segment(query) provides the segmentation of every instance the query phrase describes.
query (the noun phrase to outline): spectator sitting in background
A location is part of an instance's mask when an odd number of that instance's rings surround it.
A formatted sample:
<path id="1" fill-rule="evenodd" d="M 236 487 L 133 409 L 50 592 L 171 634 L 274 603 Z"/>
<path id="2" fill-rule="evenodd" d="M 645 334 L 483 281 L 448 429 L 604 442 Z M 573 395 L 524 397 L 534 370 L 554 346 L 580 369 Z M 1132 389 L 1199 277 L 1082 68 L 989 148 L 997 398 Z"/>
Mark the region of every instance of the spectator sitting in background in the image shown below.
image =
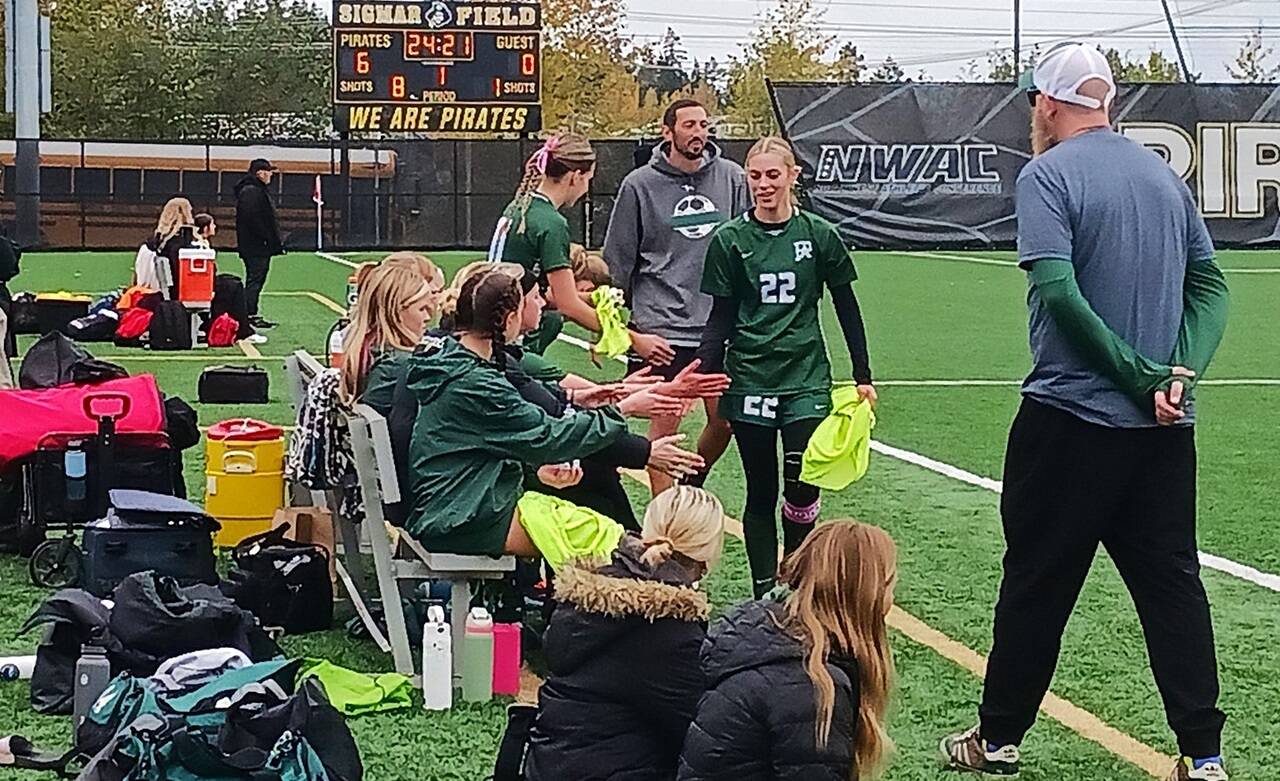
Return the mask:
<path id="1" fill-rule="evenodd" d="M 259 315 L 259 299 L 266 282 L 271 258 L 284 253 L 275 211 L 268 190 L 274 173 L 277 169 L 264 159 L 255 159 L 250 165 L 248 173 L 235 185 L 237 248 L 245 266 L 245 290 L 250 321 L 255 328 L 268 329 L 276 325 Z"/>
<path id="2" fill-rule="evenodd" d="M 884 723 L 893 677 L 893 664 L 886 633 L 886 616 L 892 606 L 896 571 L 895 546 L 884 530 L 865 524 L 835 521 L 817 527 L 780 566 L 779 581 L 787 591 L 785 601 L 755 600 L 730 611 L 713 626 L 700 654 L 708 688 L 684 743 L 678 781 L 867 781 L 876 775 L 891 746 Z"/>
<path id="3" fill-rule="evenodd" d="M 211 249 L 211 239 L 216 235 L 217 229 L 216 223 L 212 215 L 205 213 L 195 214 L 193 222 L 195 229 L 195 245 L 204 249 Z"/>
<path id="4" fill-rule="evenodd" d="M 181 249 L 194 246 L 195 229 L 191 203 L 184 197 L 173 197 L 165 204 L 159 218 L 156 230 L 148 244 L 159 255 L 167 259 L 170 277 L 166 280 L 170 298 L 177 298 L 177 282 L 179 278 L 179 253 Z"/>
<path id="5" fill-rule="evenodd" d="M 573 780 L 578 781 L 674 781 L 681 746 L 705 686 L 698 660 L 709 614 L 708 600 L 697 585 L 718 562 L 723 544 L 724 511 L 717 498 L 699 489 L 680 485 L 654 498 L 645 514 L 642 535 L 624 537 L 609 564 L 594 568 L 575 565 L 559 571 L 555 596 L 559 602 L 545 636 L 544 648 L 551 675 L 539 693 L 539 713 L 531 735 L 525 770 L 525 781 Z"/>

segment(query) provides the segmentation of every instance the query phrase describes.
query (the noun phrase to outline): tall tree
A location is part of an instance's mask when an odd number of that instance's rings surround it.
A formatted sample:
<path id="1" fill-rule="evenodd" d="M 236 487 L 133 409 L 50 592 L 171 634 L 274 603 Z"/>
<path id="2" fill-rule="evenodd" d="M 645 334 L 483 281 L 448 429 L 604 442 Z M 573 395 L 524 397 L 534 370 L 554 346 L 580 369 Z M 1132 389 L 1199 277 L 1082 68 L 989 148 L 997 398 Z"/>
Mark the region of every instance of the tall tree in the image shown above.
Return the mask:
<path id="1" fill-rule="evenodd" d="M 1234 80 L 1249 83 L 1262 83 L 1276 81 L 1280 76 L 1280 63 L 1273 64 L 1271 59 L 1274 53 L 1273 47 L 1264 46 L 1262 29 L 1260 27 L 1251 33 L 1242 44 L 1234 62 L 1225 66 Z"/>
<path id="2" fill-rule="evenodd" d="M 888 56 L 870 75 L 869 80 L 875 82 L 895 83 L 907 81 L 904 71 L 892 56 Z"/>
<path id="3" fill-rule="evenodd" d="M 761 15 L 741 55 L 732 57 L 728 77 L 729 119 L 747 133 L 754 135 L 769 132 L 775 127 L 775 122 L 765 82 L 766 78 L 777 80 L 826 80 L 832 77 L 830 55 L 835 38 L 822 32 L 823 12 L 815 6 L 813 0 L 781 0 Z"/>
<path id="4" fill-rule="evenodd" d="M 621 0 L 544 0 L 542 5 L 545 36 L 543 48 L 543 125 L 548 128 L 565 127 L 587 133 L 608 133 L 617 123 L 619 102 L 624 100 L 632 105 L 639 103 L 630 58 L 632 42 L 625 29 L 625 3 Z"/>
<path id="5" fill-rule="evenodd" d="M 832 77 L 839 81 L 854 83 L 861 81 L 866 71 L 865 57 L 852 42 L 846 42 L 840 45 L 832 71 Z"/>

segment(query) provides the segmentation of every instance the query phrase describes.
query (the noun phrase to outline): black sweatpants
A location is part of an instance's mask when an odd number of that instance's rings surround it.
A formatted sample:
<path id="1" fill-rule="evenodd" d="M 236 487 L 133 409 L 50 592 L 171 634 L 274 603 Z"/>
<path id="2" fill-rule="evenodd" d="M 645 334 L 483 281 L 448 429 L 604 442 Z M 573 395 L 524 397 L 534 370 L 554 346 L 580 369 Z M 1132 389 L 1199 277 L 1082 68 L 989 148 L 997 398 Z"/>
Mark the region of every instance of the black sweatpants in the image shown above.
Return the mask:
<path id="1" fill-rule="evenodd" d="M 1003 579 L 995 612 L 994 637 L 980 713 L 982 738 L 996 744 L 1018 744 L 1033 723 L 1056 666 L 1062 634 L 1100 543 L 1108 552 L 1130 592 L 1142 624 L 1152 669 L 1169 721 L 1184 755 L 1200 758 L 1218 755 L 1225 716 L 1217 706 L 1219 690 L 1210 607 L 1200 578 L 1196 541 L 1196 458 L 1194 432 L 1191 426 L 1136 429 L 1114 429 L 1090 424 L 1069 413 L 1025 398 L 1009 433 L 1001 508 L 1006 544 Z"/>
<path id="2" fill-rule="evenodd" d="M 778 565 L 778 526 L 779 476 L 783 477 L 783 496 L 788 503 L 808 507 L 819 500 L 819 489 L 799 481 L 799 459 L 822 418 L 813 418 L 790 422 L 780 429 L 734 421 L 731 425 L 745 474 L 746 490 L 746 505 L 743 517 L 744 537 L 755 595 L 759 597 L 771 589 L 776 578 Z M 784 517 L 782 521 L 784 553 L 789 554 L 797 548 L 814 526 L 813 522 L 797 523 Z M 785 466 L 779 470 L 778 449 L 779 433 L 781 437 Z"/>
<path id="3" fill-rule="evenodd" d="M 251 317 L 259 315 L 259 299 L 266 282 L 271 260 L 270 256 L 264 257 L 242 257 L 245 268 L 245 291 L 248 313 Z"/>

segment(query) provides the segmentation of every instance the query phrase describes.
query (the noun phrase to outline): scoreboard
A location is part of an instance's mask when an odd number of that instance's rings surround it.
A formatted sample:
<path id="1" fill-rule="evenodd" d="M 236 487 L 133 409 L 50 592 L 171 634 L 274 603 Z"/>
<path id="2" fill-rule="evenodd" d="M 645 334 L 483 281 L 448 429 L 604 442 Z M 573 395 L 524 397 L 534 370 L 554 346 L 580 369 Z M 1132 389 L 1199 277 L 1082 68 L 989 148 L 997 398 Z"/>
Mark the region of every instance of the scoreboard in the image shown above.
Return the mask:
<path id="1" fill-rule="evenodd" d="M 334 126 L 341 131 L 525 134 L 541 130 L 541 9 L 537 0 L 492 2 L 460 0 L 385 0 L 381 2 L 335 2 L 333 13 L 333 80 Z"/>

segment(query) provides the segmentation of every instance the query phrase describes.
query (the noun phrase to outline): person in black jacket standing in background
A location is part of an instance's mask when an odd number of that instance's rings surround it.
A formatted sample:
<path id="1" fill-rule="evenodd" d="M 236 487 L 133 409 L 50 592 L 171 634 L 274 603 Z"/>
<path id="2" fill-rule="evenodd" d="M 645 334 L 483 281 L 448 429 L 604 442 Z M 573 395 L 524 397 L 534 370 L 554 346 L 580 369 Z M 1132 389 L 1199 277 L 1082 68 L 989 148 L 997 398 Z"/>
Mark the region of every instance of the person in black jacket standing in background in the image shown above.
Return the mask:
<path id="1" fill-rule="evenodd" d="M 235 185 L 237 245 L 246 270 L 245 287 L 250 323 L 257 329 L 272 328 L 275 324 L 263 318 L 259 313 L 259 298 L 268 274 L 271 257 L 284 253 L 274 208 L 267 190 L 276 168 L 266 159 L 254 159 L 250 165 L 248 174 Z"/>
<path id="2" fill-rule="evenodd" d="M 12 377 L 9 368 L 8 359 L 17 355 L 16 342 L 11 320 L 13 300 L 6 284 L 19 273 L 20 268 L 19 263 L 21 251 L 17 244 L 8 238 L 3 228 L 0 226 L 0 327 L 0 356 L 0 387 L 12 386 Z"/>

